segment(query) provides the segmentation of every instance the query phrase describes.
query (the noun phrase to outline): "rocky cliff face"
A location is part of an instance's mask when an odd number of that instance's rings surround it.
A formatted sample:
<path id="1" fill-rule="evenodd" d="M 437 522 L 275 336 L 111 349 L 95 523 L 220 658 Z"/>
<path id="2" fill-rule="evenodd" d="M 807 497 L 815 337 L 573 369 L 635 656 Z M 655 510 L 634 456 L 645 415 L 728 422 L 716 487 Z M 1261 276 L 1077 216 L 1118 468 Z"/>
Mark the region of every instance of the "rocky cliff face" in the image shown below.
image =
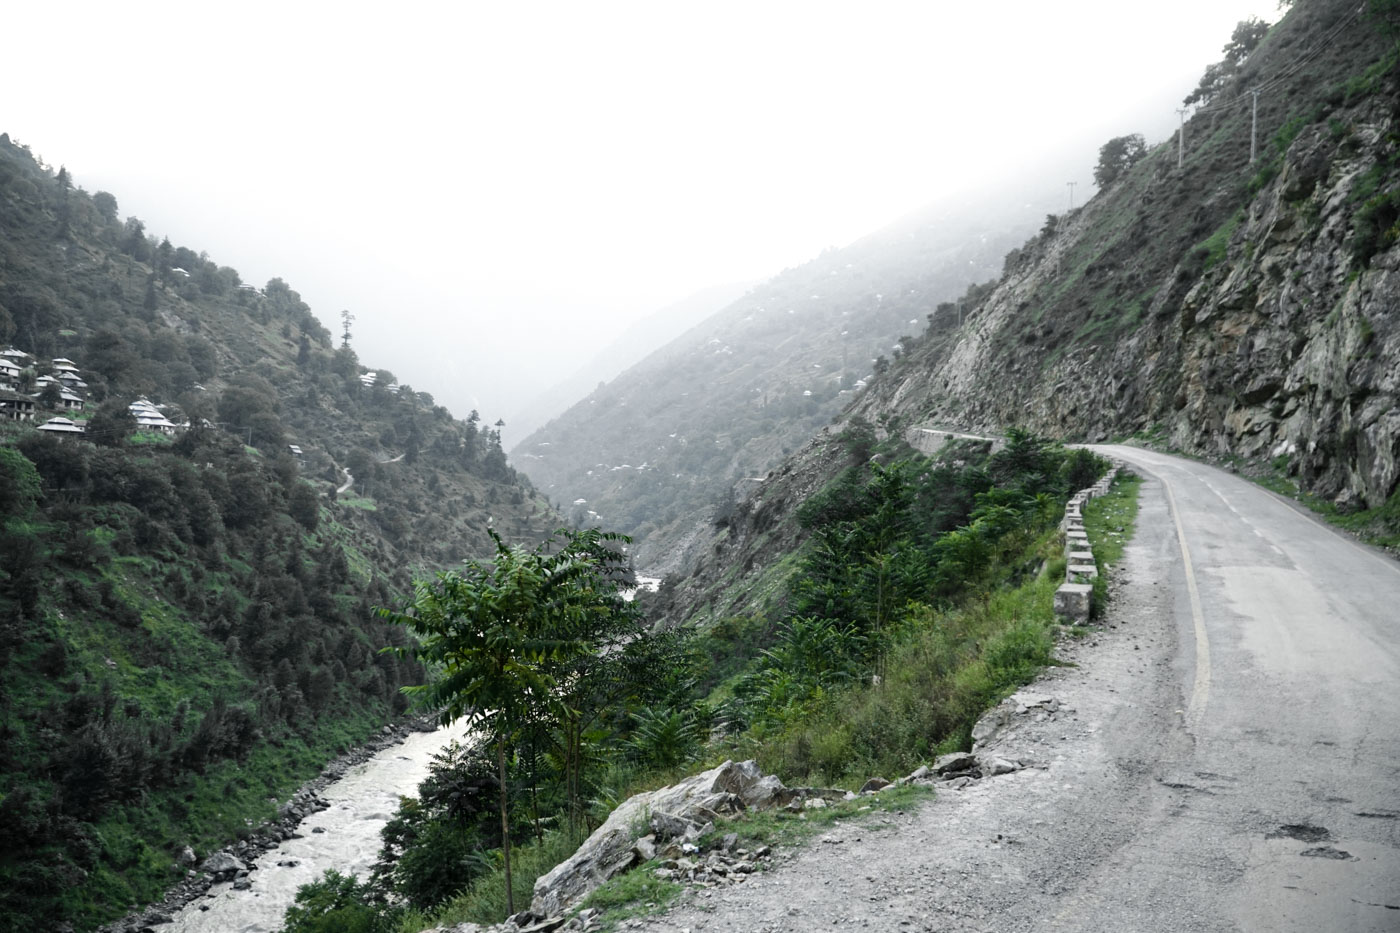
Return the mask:
<path id="1" fill-rule="evenodd" d="M 1064 440 L 1099 440 L 1138 433 L 1196 454 L 1276 461 L 1308 488 L 1346 508 L 1377 507 L 1400 494 L 1400 103 L 1395 29 L 1343 0 L 1303 0 L 1267 36 L 1205 110 L 1186 123 L 1185 159 L 1178 167 L 1176 139 L 1159 146 L 1076 212 L 1048 218 L 1041 232 L 1007 257 L 1005 273 L 993 287 L 969 291 L 965 323 L 939 318 L 917 338 L 902 340 L 903 351 L 843 413 L 922 446 L 927 424 L 993 434 L 1015 424 Z M 650 607 L 653 617 L 667 624 L 698 623 L 763 606 L 789 567 L 784 561 L 803 537 L 792 515 L 799 504 L 846 465 L 836 426 L 824 431 L 773 471 L 734 510 L 730 521 L 698 537 L 686 572 L 671 576 Z M 1258 157 L 1251 164 L 1249 87 L 1261 87 Z"/>
<path id="2" fill-rule="evenodd" d="M 1296 8 L 1250 57 L 1231 88 L 1186 126 L 1186 165 L 1178 169 L 1175 139 L 1151 152 L 1121 179 L 1068 217 L 1052 218 L 959 332 L 925 339 L 855 404 L 854 411 L 873 420 L 899 415 L 907 424 L 938 419 L 988 430 L 1018 423 L 1055 436 L 1095 440 L 1138 432 L 1155 433 L 1182 449 L 1212 455 L 1283 459 L 1305 486 L 1345 507 L 1381 505 L 1400 483 L 1400 251 L 1396 244 L 1400 178 L 1395 102 L 1395 41 L 1352 4 L 1323 0 Z M 1272 88 L 1260 97 L 1260 157 L 1249 162 L 1250 112 L 1245 87 Z"/>

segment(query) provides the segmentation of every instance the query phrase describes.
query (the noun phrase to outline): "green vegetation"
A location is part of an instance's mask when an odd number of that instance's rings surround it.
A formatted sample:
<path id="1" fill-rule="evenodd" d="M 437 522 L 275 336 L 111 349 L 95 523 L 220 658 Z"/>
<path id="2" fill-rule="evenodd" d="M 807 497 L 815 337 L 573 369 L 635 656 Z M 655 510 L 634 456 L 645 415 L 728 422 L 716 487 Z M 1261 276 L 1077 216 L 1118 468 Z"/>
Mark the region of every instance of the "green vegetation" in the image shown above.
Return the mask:
<path id="1" fill-rule="evenodd" d="M 1250 476 L 1255 482 L 1283 496 L 1296 500 L 1331 524 L 1352 533 L 1367 544 L 1393 549 L 1400 548 L 1400 489 L 1396 490 L 1379 506 L 1348 511 L 1339 510 L 1333 502 L 1300 489 L 1296 480 L 1288 475 L 1288 457 L 1281 456 L 1271 463 L 1268 471 Z"/>
<path id="2" fill-rule="evenodd" d="M 798 511 L 811 537 L 798 557 L 781 609 L 768 618 L 730 618 L 701 633 L 648 636 L 608 583 L 617 558 L 597 531 L 573 533 L 551 547 L 528 551 L 499 544 L 495 561 L 419 584 L 410 612 L 384 614 L 408 625 L 422 641 L 413 653 L 443 671 L 437 680 L 415 691 L 449 717 L 474 708 L 486 737 L 476 751 L 449 750 L 387 829 L 372 892 L 361 899 L 388 917 L 390 902 L 413 908 L 401 929 L 464 921 L 494 923 L 515 910 L 533 878 L 547 870 L 626 796 L 672 782 L 696 762 L 751 756 L 787 781 L 857 786 L 874 773 L 901 774 L 938 752 L 966 746 L 976 716 L 1052 661 L 1053 592 L 1063 574 L 1057 525 L 1068 491 L 1090 485 L 1107 466 L 1087 450 L 1066 450 L 1016 429 L 996 454 L 983 441 L 953 445 L 934 463 L 893 440 L 878 444 L 870 427 L 858 422 L 840 436 L 853 462 Z M 590 901 L 624 919 L 672 897 L 677 889 L 641 870 L 611 883 Z M 742 832 L 766 833 L 786 818 L 767 814 Z M 851 808 L 836 807 L 810 824 L 847 817 Z M 880 802 L 894 807 L 913 791 L 896 791 Z M 511 834 L 527 834 L 532 842 L 515 847 Z M 726 736 L 710 738 L 718 723 Z"/>
<path id="3" fill-rule="evenodd" d="M 1047 567 L 1057 552 L 1055 529 L 1067 491 L 1089 485 L 1105 466 L 1087 451 L 1067 451 L 1013 430 L 1004 449 L 991 455 L 984 444 L 952 445 L 935 465 L 911 456 L 882 465 L 876 457 L 850 467 L 804 504 L 798 515 L 811 533 L 780 619 L 726 622 L 701 636 L 712 662 L 700 682 L 714 685 L 708 698 L 732 731 L 723 752 L 733 757 L 756 757 L 767 770 L 810 783 L 860 782 L 873 773 L 899 773 L 936 752 L 965 744 L 972 722 L 987 704 L 1026 679 L 1050 659 L 1051 601 L 1056 582 Z M 760 645 L 763 651 L 740 667 L 733 644 Z"/>
<path id="4" fill-rule="evenodd" d="M 1107 582 L 1112 568 L 1121 560 L 1125 545 L 1133 536 L 1138 507 L 1138 495 L 1142 482 L 1141 477 L 1125 469 L 1115 477 L 1107 495 L 1094 498 L 1088 502 L 1083 511 L 1084 525 L 1092 546 L 1098 573 L 1094 583 L 1092 613 L 1096 618 L 1104 613 L 1107 592 Z"/>
<path id="5" fill-rule="evenodd" d="M 417 640 L 397 653 L 426 661 L 443 672 L 427 684 L 408 688 L 446 724 L 460 718 L 483 730 L 494 747 L 504 887 L 508 912 L 514 912 L 511 878 L 511 790 L 506 761 L 518 761 L 525 746 L 533 757 L 548 748 L 557 764 L 553 774 L 539 775 L 540 763 L 530 762 L 531 802 L 538 801 L 538 781 L 558 778 L 571 831 L 578 832 L 583 825 L 585 761 L 600 737 L 589 733 L 623 710 L 674 697 L 675 689 L 664 673 L 676 662 L 675 639 L 647 634 L 633 606 L 620 597 L 617 581 L 624 577 L 623 537 L 592 530 L 565 534 L 562 543 L 549 542 L 531 550 L 508 546 L 493 534 L 498 549 L 490 565 L 469 561 L 465 572 L 441 572 L 433 583 L 419 582 L 408 612 L 381 611 L 381 616 L 408 627 Z M 533 821 L 538 837 L 541 815 L 535 802 Z"/>
<path id="6" fill-rule="evenodd" d="M 861 796 L 854 800 L 835 800 L 818 809 L 805 809 L 796 813 L 775 809 L 717 821 L 714 830 L 699 840 L 698 844 L 703 846 L 733 832 L 738 838 L 737 846 L 754 850 L 765 845 L 776 847 L 796 844 L 848 823 L 867 824 L 873 817 L 907 811 L 933 796 L 934 791 L 925 786 L 910 784 L 885 789 L 875 796 Z"/>
<path id="7" fill-rule="evenodd" d="M 39 378 L 60 373 L 54 358 L 75 360 L 86 388 L 85 435 L 60 440 L 25 423 L 0 420 L 0 839 L 0 930 L 89 929 L 139 903 L 157 899 L 184 875 L 175 858 L 187 844 L 202 857 L 276 814 L 274 803 L 407 708 L 399 687 L 423 679 L 416 660 L 381 653 L 407 636 L 371 613 L 410 590 L 409 566 L 439 569 L 488 546 L 487 515 L 505 532 L 536 541 L 556 520 L 531 488 L 505 464 L 498 432 L 478 428 L 479 416 L 459 422 L 422 392 L 363 387 L 355 352 L 339 348 L 298 294 L 278 278 L 259 291 L 194 250 L 151 239 L 137 218 L 120 219 L 112 194 L 89 195 L 0 133 L 0 344 L 28 352 L 17 384 L 33 397 Z M 182 428 L 175 436 L 138 432 L 128 404 L 144 396 Z M 343 464 L 354 470 L 359 503 L 335 503 Z M 41 418 L 56 413 L 60 391 L 37 392 Z"/>
<path id="8" fill-rule="evenodd" d="M 1194 248 L 1193 254 L 1199 259 L 1202 269 L 1208 271 L 1225 260 L 1230 240 L 1243 217 L 1241 212 L 1233 215 L 1210 236 Z"/>

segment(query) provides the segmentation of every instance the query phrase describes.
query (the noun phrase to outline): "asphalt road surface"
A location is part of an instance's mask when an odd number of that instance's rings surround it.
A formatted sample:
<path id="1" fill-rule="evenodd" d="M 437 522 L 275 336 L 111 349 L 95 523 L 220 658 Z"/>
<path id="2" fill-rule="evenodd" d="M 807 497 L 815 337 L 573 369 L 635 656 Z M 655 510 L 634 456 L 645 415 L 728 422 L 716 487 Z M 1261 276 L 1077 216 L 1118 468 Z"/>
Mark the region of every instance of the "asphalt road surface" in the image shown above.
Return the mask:
<path id="1" fill-rule="evenodd" d="M 853 822 L 744 884 L 690 892 L 668 913 L 638 925 L 653 930 L 798 931 L 824 929 L 963 931 L 1400 931 L 1400 567 L 1265 491 L 1215 468 L 1130 447 L 1106 447 L 1144 476 L 1137 533 L 1114 572 L 1110 614 L 1098 634 L 1062 646 L 1070 666 L 1053 669 L 1029 690 L 1055 698 L 1058 712 L 1029 711 L 989 741 L 988 752 L 1021 760 L 1024 770 L 944 791 L 918 811 L 872 823 Z"/>

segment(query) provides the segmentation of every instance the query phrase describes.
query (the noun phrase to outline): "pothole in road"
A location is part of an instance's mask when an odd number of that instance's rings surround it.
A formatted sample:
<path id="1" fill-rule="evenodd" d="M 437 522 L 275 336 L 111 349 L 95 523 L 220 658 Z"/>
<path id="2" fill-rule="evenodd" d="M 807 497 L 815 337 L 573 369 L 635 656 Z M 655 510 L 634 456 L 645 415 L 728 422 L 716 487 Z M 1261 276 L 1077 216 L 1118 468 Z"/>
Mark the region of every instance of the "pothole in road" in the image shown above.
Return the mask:
<path id="1" fill-rule="evenodd" d="M 1325 841 L 1330 838 L 1330 833 L 1326 828 L 1307 824 L 1284 824 L 1277 831 L 1268 833 L 1265 837 L 1270 839 L 1283 838 L 1290 838 L 1307 843 L 1316 843 Z"/>
<path id="2" fill-rule="evenodd" d="M 1349 860 L 1354 857 L 1348 852 L 1334 848 L 1330 846 L 1320 846 L 1302 851 L 1300 855 L 1304 857 L 1311 857 L 1324 858 L 1336 860 Z"/>

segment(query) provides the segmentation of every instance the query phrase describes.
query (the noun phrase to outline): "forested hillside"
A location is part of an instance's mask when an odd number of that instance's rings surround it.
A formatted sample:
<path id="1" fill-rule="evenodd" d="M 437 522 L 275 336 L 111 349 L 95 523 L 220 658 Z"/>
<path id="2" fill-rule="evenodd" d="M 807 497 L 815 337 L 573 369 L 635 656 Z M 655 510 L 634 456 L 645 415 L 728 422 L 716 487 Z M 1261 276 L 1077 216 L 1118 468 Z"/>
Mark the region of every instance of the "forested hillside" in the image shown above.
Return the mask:
<path id="1" fill-rule="evenodd" d="M 678 565 L 686 541 L 712 517 L 729 509 L 772 466 L 830 420 L 873 375 L 902 353 L 911 336 L 930 326 L 942 329 L 956 326 L 960 309 L 951 301 L 970 284 L 999 275 L 1005 252 L 1032 230 L 1045 209 L 1036 198 L 1015 190 L 996 199 L 926 210 L 843 249 L 831 249 L 810 262 L 774 277 L 591 394 L 512 449 L 512 461 L 578 523 L 597 522 L 637 537 L 635 552 L 641 568 L 663 572 Z"/>
<path id="2" fill-rule="evenodd" d="M 492 552 L 487 529 L 532 544 L 558 524 L 558 516 L 506 462 L 496 430 L 459 419 L 391 374 L 362 367 L 347 331 L 336 340 L 280 278 L 255 288 L 201 253 L 150 237 L 136 218 L 121 219 L 114 195 L 89 192 L 0 135 L 0 348 L 9 344 L 0 428 L 0 875 L 0 929 L 53 929 L 66 920 L 84 928 L 158 895 L 184 872 L 175 860 L 185 845 L 202 853 L 245 832 L 326 761 L 406 709 L 400 685 L 419 682 L 423 672 L 413 660 L 379 652 L 405 637 L 370 611 L 402 602 L 414 574 Z M 51 415 L 74 422 L 63 434 L 36 430 Z"/>

